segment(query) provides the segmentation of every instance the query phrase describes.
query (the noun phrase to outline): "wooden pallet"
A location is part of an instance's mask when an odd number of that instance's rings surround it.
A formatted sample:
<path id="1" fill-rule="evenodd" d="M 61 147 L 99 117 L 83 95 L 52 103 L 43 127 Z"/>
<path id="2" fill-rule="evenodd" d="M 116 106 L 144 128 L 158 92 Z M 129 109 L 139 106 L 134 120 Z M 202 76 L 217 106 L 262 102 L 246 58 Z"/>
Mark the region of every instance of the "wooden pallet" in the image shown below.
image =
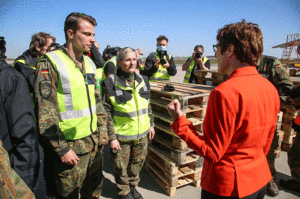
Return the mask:
<path id="1" fill-rule="evenodd" d="M 195 116 L 204 118 L 206 111 L 207 105 L 200 105 L 192 104 L 188 104 L 186 108 L 184 109 L 182 109 L 182 111 L 185 116 L 188 114 L 189 115 L 195 115 Z M 164 113 L 168 115 L 167 105 L 173 100 L 169 99 L 166 99 L 162 97 L 163 98 L 157 99 L 150 99 L 151 106 L 152 110 L 156 110 L 155 111 Z"/>
<path id="2" fill-rule="evenodd" d="M 198 171 L 193 171 L 191 168 L 187 167 L 182 168 L 184 169 L 179 170 L 179 174 L 178 175 L 173 177 L 168 174 L 164 169 L 155 162 L 151 160 L 148 160 L 150 161 L 145 163 L 145 167 L 149 172 L 149 169 L 156 173 L 156 174 L 160 176 L 160 178 L 164 180 L 170 187 L 177 187 L 183 184 L 180 183 L 181 178 L 182 179 L 192 179 L 193 181 L 200 180 L 201 176 L 201 169 Z"/>
<path id="3" fill-rule="evenodd" d="M 157 173 L 151 169 L 146 168 L 151 177 L 152 176 L 155 181 L 164 189 L 169 196 L 173 196 L 176 195 L 176 189 L 185 185 L 192 184 L 197 187 L 200 187 L 200 179 L 198 180 L 194 180 L 193 177 L 189 176 L 187 176 L 183 177 L 178 180 L 178 186 L 174 187 L 172 187 Z"/>
<path id="4" fill-rule="evenodd" d="M 169 196 L 174 196 L 176 193 L 176 189 L 182 186 L 189 184 L 193 184 L 197 187 L 201 186 L 200 185 L 200 181 L 203 161 L 201 162 L 202 159 L 191 158 L 189 163 L 183 165 L 179 165 L 171 159 L 166 156 L 153 148 L 149 147 L 148 155 L 145 163 L 145 167 L 148 172 L 161 187 L 166 191 Z"/>
<path id="5" fill-rule="evenodd" d="M 216 86 L 222 83 L 228 79 L 229 75 L 225 74 L 221 74 L 217 72 L 219 71 L 209 70 L 198 70 L 197 72 L 198 84 L 207 84 L 208 81 L 212 82 L 212 85 L 215 86 Z M 209 74 L 211 75 L 206 75 Z M 211 77 L 208 77 L 209 76 Z"/>
<path id="6" fill-rule="evenodd" d="M 170 134 L 173 134 L 177 135 L 171 130 L 170 131 L 170 126 L 173 122 L 171 116 L 164 113 L 156 112 L 158 111 L 153 111 L 154 117 L 159 119 L 160 120 L 155 120 L 155 126 L 156 126 L 166 132 Z M 196 130 L 197 131 L 202 132 L 203 118 L 200 118 L 193 115 L 186 115 L 188 120 L 192 123 Z M 166 128 L 166 130 L 162 129 L 165 128 Z"/>
<path id="7" fill-rule="evenodd" d="M 188 163 L 191 161 L 193 161 L 198 158 L 199 155 L 194 151 L 192 149 L 188 148 L 181 150 L 169 145 L 163 141 L 158 139 L 152 139 L 148 147 L 152 149 L 152 151 L 157 151 L 163 154 L 168 157 L 174 161 L 179 165 Z"/>
<path id="8" fill-rule="evenodd" d="M 166 172 L 167 172 L 170 177 L 181 177 L 185 175 L 185 174 L 189 174 L 201 171 L 202 169 L 204 159 L 198 155 L 194 154 L 189 156 L 186 164 L 184 164 L 180 165 L 160 151 L 154 148 L 150 147 L 149 146 L 147 160 L 145 161 L 149 162 L 153 161 L 154 162 L 159 166 Z M 193 172 L 187 172 L 189 171 L 187 170 L 191 171 Z"/>
<path id="9" fill-rule="evenodd" d="M 206 79 L 204 78 L 210 79 L 214 81 L 216 81 L 223 82 L 227 80 L 229 76 L 228 74 L 221 74 L 217 71 L 213 70 L 198 70 L 197 73 L 197 77 L 199 78 Z M 210 75 L 206 75 L 209 74 L 210 74 L 211 78 L 208 78 L 206 77 Z"/>
<path id="10" fill-rule="evenodd" d="M 277 116 L 277 122 L 282 122 L 283 114 L 283 113 L 284 112 L 280 111 Z"/>
<path id="11" fill-rule="evenodd" d="M 282 130 L 277 130 L 275 135 L 273 136 L 277 136 L 278 144 L 278 148 L 274 151 L 275 155 L 275 158 L 279 158 L 280 156 L 281 151 L 281 147 L 283 139 L 284 133 Z"/>
<path id="12" fill-rule="evenodd" d="M 177 98 L 181 105 L 181 109 L 187 112 L 191 111 L 193 112 L 198 108 L 202 108 L 198 106 L 201 105 L 205 105 L 207 104 L 210 92 L 214 89 L 214 88 L 215 87 L 196 84 L 186 83 L 182 83 L 167 81 L 159 81 L 151 83 L 150 91 L 151 93 L 151 99 L 150 101 L 151 103 L 161 107 L 166 108 L 167 104 L 171 102 L 173 100 Z M 171 83 L 175 87 L 175 91 L 171 92 L 165 91 L 164 87 L 167 83 Z M 193 106 L 190 105 L 195 105 Z"/>

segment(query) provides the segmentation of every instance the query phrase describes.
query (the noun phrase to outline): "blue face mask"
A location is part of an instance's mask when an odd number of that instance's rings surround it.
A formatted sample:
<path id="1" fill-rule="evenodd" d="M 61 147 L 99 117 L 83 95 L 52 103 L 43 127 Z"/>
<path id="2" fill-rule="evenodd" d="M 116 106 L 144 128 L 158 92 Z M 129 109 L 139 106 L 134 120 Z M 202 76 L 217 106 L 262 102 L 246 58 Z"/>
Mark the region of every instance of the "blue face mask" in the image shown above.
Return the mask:
<path id="1" fill-rule="evenodd" d="M 158 48 L 158 51 L 167 51 L 167 47 L 163 46 L 158 46 L 157 50 Z"/>
<path id="2" fill-rule="evenodd" d="M 140 55 L 140 59 L 144 58 L 143 57 L 143 55 Z"/>

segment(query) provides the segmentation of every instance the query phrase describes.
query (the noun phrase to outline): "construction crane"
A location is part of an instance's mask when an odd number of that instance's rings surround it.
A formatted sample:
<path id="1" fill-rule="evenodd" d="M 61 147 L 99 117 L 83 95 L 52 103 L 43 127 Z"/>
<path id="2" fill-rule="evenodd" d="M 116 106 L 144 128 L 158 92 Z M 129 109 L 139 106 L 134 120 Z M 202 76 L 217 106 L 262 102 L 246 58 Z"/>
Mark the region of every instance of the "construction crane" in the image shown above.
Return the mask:
<path id="1" fill-rule="evenodd" d="M 298 53 L 297 54 L 297 49 L 300 43 L 299 34 L 288 34 L 287 37 L 286 43 L 281 44 L 276 46 L 271 47 L 274 48 L 283 48 L 284 50 L 283 49 L 282 59 L 287 61 L 286 65 L 286 69 L 290 64 L 290 60 L 293 53 L 294 51 L 295 53 L 297 58 L 300 60 L 300 57 Z M 293 64 L 290 66 L 296 67 L 300 67 L 300 64 Z"/>

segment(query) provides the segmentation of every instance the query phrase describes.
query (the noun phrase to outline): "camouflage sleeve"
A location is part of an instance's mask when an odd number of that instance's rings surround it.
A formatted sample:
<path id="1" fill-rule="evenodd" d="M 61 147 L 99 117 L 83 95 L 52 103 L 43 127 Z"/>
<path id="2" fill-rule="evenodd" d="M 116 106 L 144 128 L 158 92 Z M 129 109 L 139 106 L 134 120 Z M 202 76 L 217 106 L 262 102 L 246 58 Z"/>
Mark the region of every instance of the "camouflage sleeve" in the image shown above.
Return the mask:
<path id="1" fill-rule="evenodd" d="M 3 148 L 1 140 L 0 141 L 0 172 L 1 170 L 0 176 L 1 186 L 0 197 L 1 199 L 8 198 L 23 198 L 34 199 L 35 197 L 31 190 L 30 189 L 22 179 L 11 167 L 10 163 L 9 156 L 6 150 Z"/>
<path id="2" fill-rule="evenodd" d="M 40 59 L 37 65 L 36 75 L 35 90 L 35 99 L 37 107 L 36 107 L 39 130 L 40 134 L 45 138 L 46 142 L 50 144 L 60 157 L 66 154 L 70 149 L 66 140 L 62 132 L 59 127 L 59 113 L 57 97 L 57 84 L 58 80 L 57 73 L 55 69 L 51 64 L 46 57 Z"/>
<path id="3" fill-rule="evenodd" d="M 101 101 L 100 91 L 97 86 L 95 86 L 95 90 L 96 106 L 97 122 L 97 126 L 99 130 L 99 132 L 107 132 L 107 114 L 103 106 L 102 99 Z"/>
<path id="4" fill-rule="evenodd" d="M 104 107 L 107 113 L 107 125 L 108 135 L 110 140 L 116 140 L 115 130 L 112 116 L 113 106 L 110 101 L 110 100 L 107 89 L 104 83 L 102 85 L 102 99 Z"/>
<path id="5" fill-rule="evenodd" d="M 277 63 L 275 60 L 274 65 L 276 66 L 272 67 L 271 74 L 270 78 L 272 79 L 271 81 L 277 89 L 280 96 L 281 101 L 285 102 L 287 98 L 282 91 L 288 89 L 288 90 L 292 90 L 293 86 L 293 84 L 291 80 L 289 75 L 282 65 L 281 65 L 279 61 Z"/>
<path id="6" fill-rule="evenodd" d="M 148 113 L 150 120 L 150 126 L 153 127 L 154 127 L 154 114 L 153 116 L 151 105 L 149 101 L 148 109 Z"/>

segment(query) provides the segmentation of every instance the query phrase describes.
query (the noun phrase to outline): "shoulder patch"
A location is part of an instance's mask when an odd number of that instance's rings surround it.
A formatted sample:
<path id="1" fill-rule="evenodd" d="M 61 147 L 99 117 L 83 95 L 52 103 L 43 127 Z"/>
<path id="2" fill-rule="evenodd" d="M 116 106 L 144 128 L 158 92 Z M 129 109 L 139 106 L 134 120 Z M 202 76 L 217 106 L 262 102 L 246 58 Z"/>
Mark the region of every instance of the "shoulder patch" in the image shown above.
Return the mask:
<path id="1" fill-rule="evenodd" d="M 41 96 L 45 99 L 48 99 L 51 95 L 52 91 L 52 87 L 51 82 L 50 80 L 42 80 L 40 83 L 39 88 L 40 86 L 40 92 Z"/>

